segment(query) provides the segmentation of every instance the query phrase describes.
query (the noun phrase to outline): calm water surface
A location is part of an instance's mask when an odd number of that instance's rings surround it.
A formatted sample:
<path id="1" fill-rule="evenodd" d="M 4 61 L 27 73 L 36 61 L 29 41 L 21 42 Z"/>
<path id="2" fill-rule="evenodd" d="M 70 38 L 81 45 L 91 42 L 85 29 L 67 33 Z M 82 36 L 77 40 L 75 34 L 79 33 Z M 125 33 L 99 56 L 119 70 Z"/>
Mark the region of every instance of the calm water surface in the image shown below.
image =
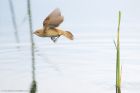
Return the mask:
<path id="1" fill-rule="evenodd" d="M 43 39 L 35 36 L 36 48 L 35 47 L 36 65 L 35 63 L 36 69 L 36 79 L 38 86 L 38 93 L 48 92 L 49 93 L 94 93 L 92 92 L 100 93 L 104 92 L 105 93 L 115 93 L 115 48 L 113 42 L 115 35 L 115 31 L 110 27 L 94 27 L 89 26 L 81 27 L 83 30 L 79 33 L 75 33 L 73 30 L 75 37 L 75 41 L 69 41 L 63 37 L 59 39 L 57 43 L 52 43 L 50 39 L 46 38 Z M 0 37 L 1 42 L 0 49 L 0 89 L 2 93 L 6 90 L 14 90 L 18 92 L 23 91 L 21 92 L 26 92 L 29 90 L 31 81 L 32 80 L 31 75 L 31 66 L 30 45 L 28 37 L 25 32 L 21 37 L 23 41 L 17 45 L 14 41 L 14 36 L 13 38 L 9 33 L 9 37 L 6 34 Z M 137 33 L 138 29 L 132 32 L 129 29 L 127 34 L 123 33 L 121 35 L 121 51 L 122 73 L 122 93 L 140 93 L 140 79 L 139 81 L 140 75 L 138 74 L 140 71 L 140 57 L 139 59 L 140 53 L 139 49 L 140 45 L 140 41 L 139 43 L 140 38 Z M 95 31 L 83 31 L 88 28 Z M 17 47 L 18 46 L 21 48 L 17 49 Z M 122 29 L 126 30 L 127 28 Z M 97 33 L 95 29 L 98 31 Z M 8 37 L 5 39 L 3 38 Z"/>

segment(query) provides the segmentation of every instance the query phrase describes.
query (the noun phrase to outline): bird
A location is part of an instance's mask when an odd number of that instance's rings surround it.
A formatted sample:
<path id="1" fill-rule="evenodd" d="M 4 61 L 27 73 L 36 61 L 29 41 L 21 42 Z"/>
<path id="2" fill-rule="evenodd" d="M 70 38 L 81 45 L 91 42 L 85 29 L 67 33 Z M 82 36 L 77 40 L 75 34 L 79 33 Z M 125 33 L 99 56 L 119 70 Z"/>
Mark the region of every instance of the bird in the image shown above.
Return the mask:
<path id="1" fill-rule="evenodd" d="M 64 20 L 64 16 L 62 16 L 59 8 L 54 9 L 44 20 L 43 23 L 43 27 L 39 29 L 35 30 L 36 31 L 32 33 L 40 37 L 50 37 L 53 42 L 55 43 L 60 36 L 64 36 L 70 40 L 73 40 L 74 38 L 73 34 L 69 31 L 67 31 L 63 30 L 58 27 Z"/>

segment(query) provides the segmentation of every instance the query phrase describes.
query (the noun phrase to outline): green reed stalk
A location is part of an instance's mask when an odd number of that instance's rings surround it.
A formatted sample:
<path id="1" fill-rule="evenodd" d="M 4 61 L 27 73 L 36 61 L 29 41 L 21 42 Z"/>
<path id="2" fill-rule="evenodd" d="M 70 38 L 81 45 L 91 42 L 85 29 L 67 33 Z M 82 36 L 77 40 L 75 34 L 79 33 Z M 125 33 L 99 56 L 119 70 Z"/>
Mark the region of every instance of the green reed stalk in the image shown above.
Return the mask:
<path id="1" fill-rule="evenodd" d="M 117 38 L 116 51 L 117 49 L 116 58 L 116 87 L 119 88 L 121 87 L 121 69 L 120 56 L 120 27 L 121 17 L 121 13 L 119 10 L 118 23 L 118 27 L 117 31 L 118 29 L 117 34 Z"/>
<path id="2" fill-rule="evenodd" d="M 27 7 L 28 11 L 29 21 L 30 35 L 31 47 L 32 64 L 32 82 L 31 86 L 30 93 L 36 93 L 37 86 L 35 78 L 35 59 L 34 46 L 34 40 L 32 32 L 33 32 L 32 25 L 32 20 L 31 9 L 31 5 L 30 0 L 27 0 L 27 4 L 28 8 Z"/>
<path id="3" fill-rule="evenodd" d="M 12 18 L 13 25 L 15 32 L 14 31 L 15 34 L 16 42 L 19 43 L 19 39 L 17 26 L 15 13 L 13 4 L 12 0 L 9 0 L 9 4 Z"/>

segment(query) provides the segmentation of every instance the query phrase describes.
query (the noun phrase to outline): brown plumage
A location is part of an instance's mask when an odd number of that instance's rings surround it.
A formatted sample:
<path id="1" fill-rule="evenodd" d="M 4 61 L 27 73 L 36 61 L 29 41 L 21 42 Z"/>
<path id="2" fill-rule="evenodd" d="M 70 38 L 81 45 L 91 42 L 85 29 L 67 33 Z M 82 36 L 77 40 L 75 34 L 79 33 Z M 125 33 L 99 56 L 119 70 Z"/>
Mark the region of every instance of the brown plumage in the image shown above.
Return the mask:
<path id="1" fill-rule="evenodd" d="M 43 28 L 37 30 L 33 33 L 37 35 L 37 36 L 44 37 L 50 37 L 53 42 L 57 42 L 55 41 L 62 35 L 66 37 L 71 40 L 73 40 L 73 36 L 71 32 L 67 31 L 64 31 L 58 28 L 57 27 L 63 22 L 64 18 L 61 14 L 59 9 L 57 8 L 51 12 L 45 19 L 43 22 Z"/>

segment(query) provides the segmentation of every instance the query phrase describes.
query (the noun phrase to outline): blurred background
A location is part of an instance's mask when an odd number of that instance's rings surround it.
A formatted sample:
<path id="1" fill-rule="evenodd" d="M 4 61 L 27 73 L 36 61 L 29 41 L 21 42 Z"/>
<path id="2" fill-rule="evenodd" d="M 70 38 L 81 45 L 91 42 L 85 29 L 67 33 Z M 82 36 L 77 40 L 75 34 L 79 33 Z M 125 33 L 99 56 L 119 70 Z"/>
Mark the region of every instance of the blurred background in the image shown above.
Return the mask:
<path id="1" fill-rule="evenodd" d="M 140 71 L 140 49 L 139 51 L 140 43 L 140 13 L 139 11 L 140 7 L 139 5 L 140 1 L 138 0 L 99 0 L 31 0 L 31 11 L 32 15 L 33 31 L 37 29 L 42 27 L 42 23 L 45 18 L 52 11 L 56 8 L 60 8 L 61 12 L 64 17 L 64 21 L 59 27 L 71 31 L 74 35 L 74 41 L 69 41 L 66 37 L 61 37 L 55 44 L 48 38 L 41 38 L 34 35 L 35 47 L 35 60 L 37 88 L 38 93 L 92 93 L 94 92 L 99 93 L 115 93 L 115 63 L 116 51 L 113 42 L 116 36 L 118 19 L 118 13 L 119 9 L 122 13 L 121 28 L 121 51 L 122 73 L 122 93 L 140 93 L 140 75 L 138 74 Z M 30 36 L 28 19 L 27 6 L 27 0 L 0 0 L 0 5 L 0 93 L 11 92 L 16 92 L 18 93 L 23 92 L 27 93 L 29 91 L 32 79 L 31 57 L 30 40 Z M 15 30 L 13 24 L 13 18 L 10 3 L 10 1 L 12 2 L 15 16 L 14 16 L 17 27 L 18 42 L 15 34 Z"/>

